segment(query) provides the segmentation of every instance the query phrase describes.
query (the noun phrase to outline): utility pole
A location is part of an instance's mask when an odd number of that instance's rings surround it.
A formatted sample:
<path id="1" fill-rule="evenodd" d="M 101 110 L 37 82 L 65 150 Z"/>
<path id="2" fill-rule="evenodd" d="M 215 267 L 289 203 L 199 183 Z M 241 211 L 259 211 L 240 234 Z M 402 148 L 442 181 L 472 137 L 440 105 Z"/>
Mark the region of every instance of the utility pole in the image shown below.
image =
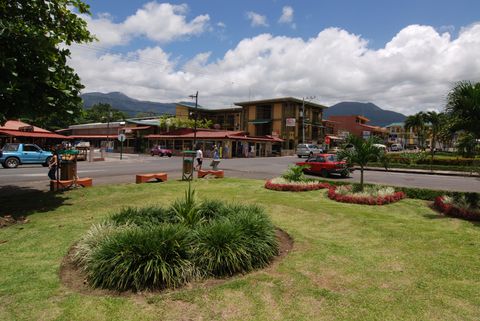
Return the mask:
<path id="1" fill-rule="evenodd" d="M 195 99 L 195 106 L 194 123 L 194 132 L 193 147 L 195 150 L 196 146 L 196 142 L 197 126 L 198 108 L 198 90 L 195 95 L 190 95 L 189 97 L 193 99 L 194 97 Z"/>

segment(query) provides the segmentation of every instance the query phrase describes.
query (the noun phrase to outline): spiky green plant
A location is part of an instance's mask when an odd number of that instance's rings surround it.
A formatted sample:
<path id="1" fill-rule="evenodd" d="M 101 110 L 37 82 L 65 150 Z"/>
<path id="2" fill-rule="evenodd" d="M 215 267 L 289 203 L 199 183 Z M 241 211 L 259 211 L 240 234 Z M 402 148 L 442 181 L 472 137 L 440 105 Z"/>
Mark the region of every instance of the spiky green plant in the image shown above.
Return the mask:
<path id="1" fill-rule="evenodd" d="M 307 165 L 289 165 L 287 171 L 282 174 L 281 177 L 290 182 L 300 182 L 305 180 L 304 174 L 304 170 L 309 168 L 311 166 Z"/>
<path id="2" fill-rule="evenodd" d="M 195 198 L 195 190 L 191 188 L 190 182 L 187 190 L 185 191 L 184 198 L 175 200 L 169 209 L 169 213 L 172 215 L 174 221 L 178 222 L 190 227 L 194 227 L 196 225 L 205 222 L 205 220 L 202 216 L 197 202 Z"/>
<path id="3" fill-rule="evenodd" d="M 174 225 L 168 224 L 148 228 L 142 227 L 135 227 L 116 233 L 114 237 L 104 239 L 92 253 L 92 259 L 86 267 L 87 277 L 93 286 L 121 291 L 128 290 L 136 291 L 145 289 L 166 288 L 175 288 L 194 278 L 198 273 L 190 259 L 192 242 L 191 233 L 185 226 L 178 224 Z"/>
<path id="4" fill-rule="evenodd" d="M 170 222 L 172 218 L 171 214 L 164 208 L 160 206 L 150 206 L 148 207 L 126 207 L 111 216 L 110 220 L 118 225 L 129 224 L 142 225 L 146 225 L 159 224 L 165 222 Z"/>

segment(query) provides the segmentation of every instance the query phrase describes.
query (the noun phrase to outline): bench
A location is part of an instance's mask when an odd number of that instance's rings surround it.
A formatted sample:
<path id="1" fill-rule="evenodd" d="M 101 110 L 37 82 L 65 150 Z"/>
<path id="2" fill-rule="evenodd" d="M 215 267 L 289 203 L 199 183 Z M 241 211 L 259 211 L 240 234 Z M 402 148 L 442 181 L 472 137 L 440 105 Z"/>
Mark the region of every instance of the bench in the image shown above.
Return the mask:
<path id="1" fill-rule="evenodd" d="M 198 173 L 198 178 L 203 178 L 208 175 L 216 176 L 214 177 L 216 178 L 223 178 L 224 176 L 224 171 L 222 170 L 199 170 Z"/>
<path id="2" fill-rule="evenodd" d="M 157 179 L 155 180 L 164 182 L 167 181 L 167 173 L 151 173 L 147 174 L 137 174 L 136 177 L 136 184 L 148 182 L 149 181 L 152 179 Z"/>
<path id="3" fill-rule="evenodd" d="M 66 189 L 73 187 L 81 186 L 84 187 L 92 187 L 93 183 L 93 179 L 91 178 L 79 178 L 75 180 L 51 180 L 50 183 L 50 191 L 54 191 Z"/>

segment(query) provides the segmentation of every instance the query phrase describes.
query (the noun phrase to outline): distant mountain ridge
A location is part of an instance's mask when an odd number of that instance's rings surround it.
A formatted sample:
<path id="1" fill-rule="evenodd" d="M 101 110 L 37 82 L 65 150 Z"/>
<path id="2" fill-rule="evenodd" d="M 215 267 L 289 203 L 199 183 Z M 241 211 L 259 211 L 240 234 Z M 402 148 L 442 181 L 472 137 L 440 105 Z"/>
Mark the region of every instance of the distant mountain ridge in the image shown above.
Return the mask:
<path id="1" fill-rule="evenodd" d="M 348 102 L 340 102 L 328 108 L 324 111 L 324 119 L 328 119 L 329 116 L 338 115 L 361 115 L 371 120 L 366 124 L 371 125 L 379 126 L 383 127 L 392 123 L 405 121 L 406 116 L 400 113 L 387 110 L 385 110 L 372 103 Z"/>
<path id="2" fill-rule="evenodd" d="M 166 114 L 175 114 L 176 103 L 161 103 L 134 99 L 120 92 L 101 93 L 99 92 L 92 92 L 80 95 L 84 103 L 84 108 L 87 109 L 96 104 L 101 103 L 109 104 L 114 108 L 126 113 L 128 116 L 134 116 L 140 113 L 153 113 L 157 115 Z"/>

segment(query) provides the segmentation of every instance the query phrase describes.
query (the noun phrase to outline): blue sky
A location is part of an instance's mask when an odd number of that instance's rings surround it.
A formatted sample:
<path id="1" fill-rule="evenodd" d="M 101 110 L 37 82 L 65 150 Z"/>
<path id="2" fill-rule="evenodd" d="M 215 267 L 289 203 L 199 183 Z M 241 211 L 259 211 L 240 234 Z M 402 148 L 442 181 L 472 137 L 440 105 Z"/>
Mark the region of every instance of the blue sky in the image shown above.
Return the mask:
<path id="1" fill-rule="evenodd" d="M 221 107 L 252 98 L 270 98 L 278 96 L 317 96 L 317 102 L 327 105 L 346 100 L 370 101 L 382 107 L 409 114 L 422 110 L 433 109 L 440 110 L 448 90 L 458 80 L 479 81 L 480 63 L 477 52 L 480 47 L 480 1 L 469 0 L 445 1 L 422 0 L 414 1 L 285 1 L 281 0 L 233 1 L 206 0 L 190 1 L 93 1 L 86 1 L 91 6 L 92 16 L 85 18 L 100 41 L 87 48 L 83 45 L 72 48 L 72 62 L 86 86 L 86 91 L 121 91 L 134 98 L 161 101 L 183 100 L 184 91 L 200 91 L 205 105 Z"/>

